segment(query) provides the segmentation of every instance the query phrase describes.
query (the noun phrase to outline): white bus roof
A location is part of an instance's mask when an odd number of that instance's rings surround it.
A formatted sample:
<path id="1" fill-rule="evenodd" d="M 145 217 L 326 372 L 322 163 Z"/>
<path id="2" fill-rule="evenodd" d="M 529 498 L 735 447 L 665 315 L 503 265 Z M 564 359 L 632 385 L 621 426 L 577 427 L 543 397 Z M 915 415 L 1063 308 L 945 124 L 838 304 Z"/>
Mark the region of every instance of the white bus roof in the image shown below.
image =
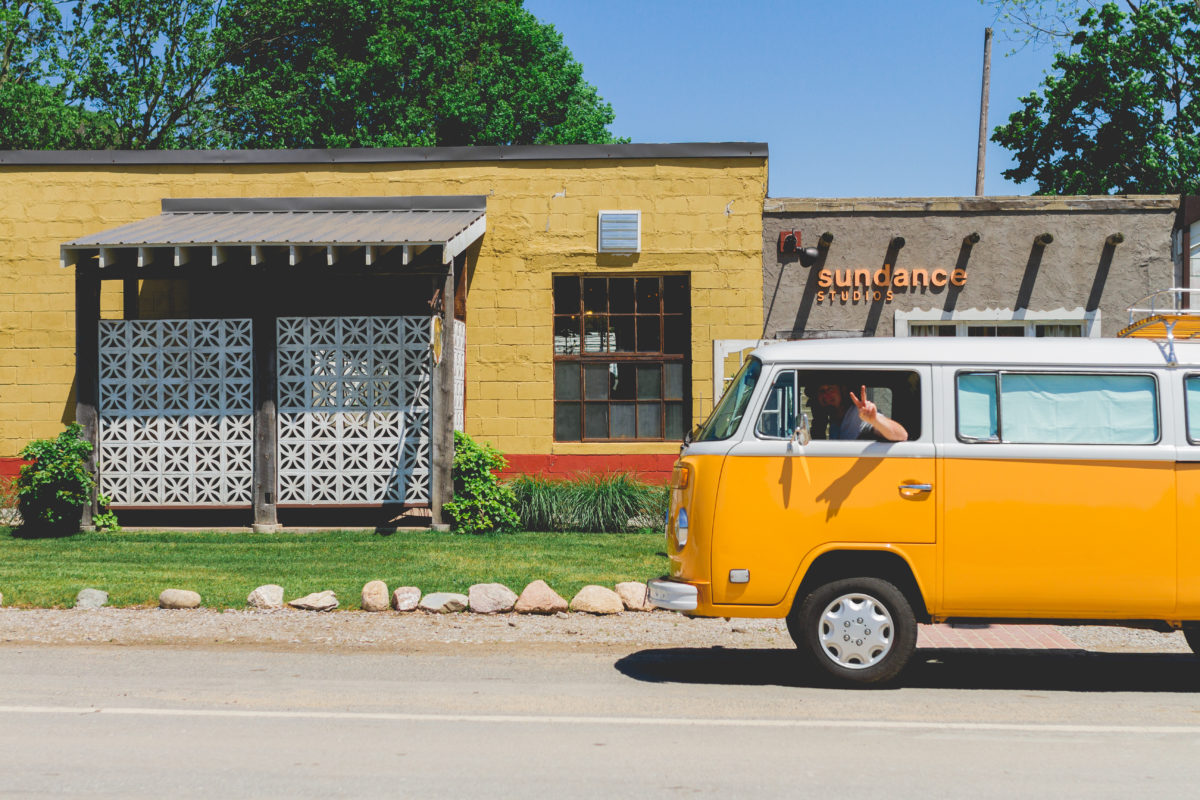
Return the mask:
<path id="1" fill-rule="evenodd" d="M 1099 367 L 1103 366 L 1152 367 L 1170 366 L 1169 347 L 1165 341 L 1141 339 L 1046 337 L 913 337 L 903 338 L 866 337 L 803 340 L 773 343 L 758 347 L 752 353 L 765 363 L 816 363 L 827 366 L 901 363 L 912 364 L 957 364 L 979 366 L 1068 366 Z M 1179 367 L 1200 366 L 1200 343 L 1176 342 L 1174 350 Z"/>

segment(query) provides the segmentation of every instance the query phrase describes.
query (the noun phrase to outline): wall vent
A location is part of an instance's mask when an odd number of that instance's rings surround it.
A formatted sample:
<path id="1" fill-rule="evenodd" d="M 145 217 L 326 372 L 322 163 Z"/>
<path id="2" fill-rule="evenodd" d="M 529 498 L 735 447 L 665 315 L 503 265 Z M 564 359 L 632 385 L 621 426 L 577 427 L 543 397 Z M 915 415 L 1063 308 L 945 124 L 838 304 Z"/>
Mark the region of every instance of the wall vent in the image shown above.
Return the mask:
<path id="1" fill-rule="evenodd" d="M 598 251 L 602 253 L 640 253 L 640 210 L 600 210 L 598 217 Z"/>

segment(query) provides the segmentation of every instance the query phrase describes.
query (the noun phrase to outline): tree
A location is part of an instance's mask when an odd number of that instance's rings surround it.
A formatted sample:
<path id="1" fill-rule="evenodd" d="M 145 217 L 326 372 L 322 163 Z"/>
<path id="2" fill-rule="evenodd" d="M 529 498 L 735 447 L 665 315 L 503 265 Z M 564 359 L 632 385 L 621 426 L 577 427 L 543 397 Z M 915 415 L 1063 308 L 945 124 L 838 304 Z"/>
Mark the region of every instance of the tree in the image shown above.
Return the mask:
<path id="1" fill-rule="evenodd" d="M 103 139 L 103 129 L 94 115 L 69 106 L 62 86 L 49 83 L 57 65 L 57 48 L 62 19 L 52 0 L 0 0 L 0 149 L 73 148 L 93 144 Z"/>
<path id="2" fill-rule="evenodd" d="M 611 142 L 612 107 L 601 100 L 552 26 L 543 24 L 521 6 L 521 0 L 237 0 L 226 7 L 218 32 L 225 56 L 215 81 L 215 103 L 231 144 L 246 147 L 364 147 Z"/>
<path id="3" fill-rule="evenodd" d="M 72 25 L 63 32 L 63 79 L 68 100 L 77 107 L 93 110 L 111 122 L 113 137 L 109 145 L 120 149 L 163 149 L 212 146 L 219 143 L 212 117 L 211 81 L 220 58 L 212 37 L 221 0 L 93 0 L 72 5 Z"/>
<path id="4" fill-rule="evenodd" d="M 1036 181 L 1039 194 L 1160 193 L 1200 192 L 1200 102 L 1195 101 L 1200 84 L 1200 9 L 1194 0 L 1146 0 L 1123 9 L 1112 3 L 1084 11 L 1068 48 L 1058 54 L 1040 89 L 1020 99 L 1024 106 L 993 132 L 992 140 L 1015 153 L 1017 165 L 1003 174 L 1014 182 Z"/>

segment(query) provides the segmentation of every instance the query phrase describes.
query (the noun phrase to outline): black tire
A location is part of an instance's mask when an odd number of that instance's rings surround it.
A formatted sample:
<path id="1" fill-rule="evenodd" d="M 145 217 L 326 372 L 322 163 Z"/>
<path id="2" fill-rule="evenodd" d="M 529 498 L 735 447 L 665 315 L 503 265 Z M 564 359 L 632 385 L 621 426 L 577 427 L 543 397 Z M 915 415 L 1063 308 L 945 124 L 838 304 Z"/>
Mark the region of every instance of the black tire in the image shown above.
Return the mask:
<path id="1" fill-rule="evenodd" d="M 1194 654 L 1200 655 L 1200 624 L 1185 624 L 1183 628 L 1183 633 L 1186 641 Z"/>
<path id="2" fill-rule="evenodd" d="M 787 620 L 788 630 L 798 647 L 810 662 L 842 684 L 853 685 L 881 685 L 894 679 L 906 666 L 915 648 L 917 633 L 916 619 L 909 601 L 895 585 L 881 578 L 859 577 L 838 580 L 819 586 L 795 604 Z"/>

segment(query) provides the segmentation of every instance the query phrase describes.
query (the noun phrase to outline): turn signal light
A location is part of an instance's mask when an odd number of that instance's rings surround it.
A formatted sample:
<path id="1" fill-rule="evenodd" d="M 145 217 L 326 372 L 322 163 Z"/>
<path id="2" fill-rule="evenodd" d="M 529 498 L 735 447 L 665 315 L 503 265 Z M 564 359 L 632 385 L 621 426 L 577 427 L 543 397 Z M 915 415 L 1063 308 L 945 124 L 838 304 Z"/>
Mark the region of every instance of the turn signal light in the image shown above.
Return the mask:
<path id="1" fill-rule="evenodd" d="M 676 464 L 673 469 L 670 481 L 670 489 L 686 489 L 689 483 L 691 468 L 685 464 Z"/>

